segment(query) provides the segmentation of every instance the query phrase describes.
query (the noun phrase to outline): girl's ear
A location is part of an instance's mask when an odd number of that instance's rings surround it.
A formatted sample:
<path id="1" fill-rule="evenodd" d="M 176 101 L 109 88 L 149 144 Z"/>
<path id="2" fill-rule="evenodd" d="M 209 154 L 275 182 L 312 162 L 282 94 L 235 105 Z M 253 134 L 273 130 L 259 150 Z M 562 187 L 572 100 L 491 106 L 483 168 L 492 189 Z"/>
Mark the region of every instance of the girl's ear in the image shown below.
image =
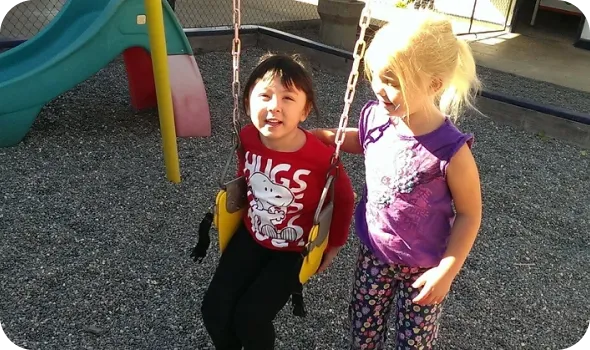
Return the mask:
<path id="1" fill-rule="evenodd" d="M 304 122 L 308 117 L 309 113 L 304 113 L 300 118 L 300 122 Z"/>
<path id="2" fill-rule="evenodd" d="M 311 114 L 313 109 L 314 109 L 314 103 L 307 103 L 305 110 L 306 116 L 306 118 Z"/>
<path id="3" fill-rule="evenodd" d="M 309 103 L 305 108 L 303 112 L 304 112 L 300 119 L 300 122 L 304 122 L 308 117 L 311 112 L 312 107 Z"/>
<path id="4" fill-rule="evenodd" d="M 431 90 L 433 93 L 437 93 L 442 89 L 443 85 L 442 79 L 438 78 L 433 78 L 433 79 L 430 86 Z"/>

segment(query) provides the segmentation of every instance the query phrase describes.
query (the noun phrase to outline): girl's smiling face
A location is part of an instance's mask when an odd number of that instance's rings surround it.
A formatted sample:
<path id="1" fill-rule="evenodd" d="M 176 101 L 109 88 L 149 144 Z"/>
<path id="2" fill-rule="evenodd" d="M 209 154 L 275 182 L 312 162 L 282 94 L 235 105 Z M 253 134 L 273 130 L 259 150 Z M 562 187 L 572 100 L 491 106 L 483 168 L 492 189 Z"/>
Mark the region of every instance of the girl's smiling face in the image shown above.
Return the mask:
<path id="1" fill-rule="evenodd" d="M 309 112 L 307 96 L 293 84 L 288 87 L 283 85 L 280 77 L 274 74 L 274 77 L 259 79 L 252 89 L 249 99 L 249 113 L 252 123 L 259 131 L 262 137 L 273 141 L 273 143 L 280 139 L 287 140 L 292 139 L 293 133 L 297 132 L 300 123 L 306 120 Z"/>

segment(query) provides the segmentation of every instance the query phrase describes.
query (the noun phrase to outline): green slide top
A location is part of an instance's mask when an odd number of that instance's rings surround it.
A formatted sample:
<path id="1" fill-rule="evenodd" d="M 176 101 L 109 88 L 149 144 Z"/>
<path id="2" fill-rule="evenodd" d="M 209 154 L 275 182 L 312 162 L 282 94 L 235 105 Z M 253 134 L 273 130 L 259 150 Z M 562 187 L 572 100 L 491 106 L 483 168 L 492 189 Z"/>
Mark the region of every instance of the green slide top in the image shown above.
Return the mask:
<path id="1" fill-rule="evenodd" d="M 0 147 L 15 145 L 23 139 L 44 105 L 92 76 L 127 49 L 131 47 L 142 47 L 149 51 L 150 47 L 144 0 L 69 0 L 51 23 L 31 39 L 17 47 L 0 54 L 0 95 L 2 99 L 0 106 Z M 169 4 L 163 0 L 164 24 L 168 55 L 192 54 L 192 49 L 185 34 Z"/>

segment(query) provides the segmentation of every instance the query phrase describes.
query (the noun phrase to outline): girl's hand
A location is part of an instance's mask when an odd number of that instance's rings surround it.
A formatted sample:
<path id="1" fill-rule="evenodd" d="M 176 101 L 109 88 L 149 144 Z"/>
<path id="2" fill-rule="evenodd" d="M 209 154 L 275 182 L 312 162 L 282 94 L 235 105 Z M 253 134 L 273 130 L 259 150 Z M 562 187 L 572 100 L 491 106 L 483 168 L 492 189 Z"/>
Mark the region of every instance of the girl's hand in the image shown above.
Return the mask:
<path id="1" fill-rule="evenodd" d="M 443 266 L 438 266 L 428 270 L 419 277 L 412 285 L 413 288 L 422 288 L 419 294 L 412 301 L 419 305 L 429 305 L 442 303 L 449 291 L 455 275 Z"/>
<path id="2" fill-rule="evenodd" d="M 322 262 L 316 273 L 317 274 L 318 274 L 326 270 L 331 264 L 333 260 L 338 254 L 342 247 L 334 247 L 327 249 L 324 253 L 322 258 Z"/>

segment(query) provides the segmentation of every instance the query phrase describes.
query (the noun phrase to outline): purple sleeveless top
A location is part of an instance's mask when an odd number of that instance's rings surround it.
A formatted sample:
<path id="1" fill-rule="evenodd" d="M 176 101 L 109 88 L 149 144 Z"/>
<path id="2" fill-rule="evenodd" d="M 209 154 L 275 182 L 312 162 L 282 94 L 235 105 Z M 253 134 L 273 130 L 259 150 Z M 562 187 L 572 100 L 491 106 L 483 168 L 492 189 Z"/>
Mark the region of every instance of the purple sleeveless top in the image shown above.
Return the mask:
<path id="1" fill-rule="evenodd" d="M 459 131 L 448 118 L 439 128 L 427 134 L 418 136 L 403 135 L 385 113 L 380 111 L 377 101 L 370 101 L 362 109 L 359 122 L 359 138 L 364 150 L 366 175 L 366 183 L 363 195 L 356 208 L 355 217 L 356 232 L 359 238 L 378 258 L 387 263 L 404 265 L 414 267 L 430 267 L 438 265 L 446 249 L 452 224 L 455 216 L 452 206 L 452 197 L 446 181 L 446 168 L 453 155 L 466 143 L 471 147 L 474 136 Z"/>

